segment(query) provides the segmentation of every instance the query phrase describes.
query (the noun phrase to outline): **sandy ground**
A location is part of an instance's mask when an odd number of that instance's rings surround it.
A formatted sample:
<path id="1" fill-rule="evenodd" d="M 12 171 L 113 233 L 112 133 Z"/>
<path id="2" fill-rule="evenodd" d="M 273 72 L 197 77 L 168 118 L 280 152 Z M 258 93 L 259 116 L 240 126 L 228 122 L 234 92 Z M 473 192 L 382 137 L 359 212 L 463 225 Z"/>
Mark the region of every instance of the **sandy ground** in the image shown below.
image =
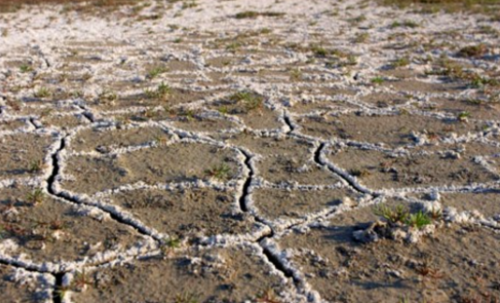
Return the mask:
<path id="1" fill-rule="evenodd" d="M 338 1 L 216 1 L 148 1 L 100 14 L 70 10 L 65 6 L 36 6 L 0 15 L 0 302 L 169 302 L 184 303 L 209 302 L 500 302 L 500 34 L 500 23 L 481 15 L 437 13 L 425 14 L 379 6 L 373 2 L 352 0 Z M 423 228 L 407 223 L 397 235 L 380 227 L 385 221 L 374 210 L 376 206 L 402 207 L 432 215 L 432 222 Z"/>

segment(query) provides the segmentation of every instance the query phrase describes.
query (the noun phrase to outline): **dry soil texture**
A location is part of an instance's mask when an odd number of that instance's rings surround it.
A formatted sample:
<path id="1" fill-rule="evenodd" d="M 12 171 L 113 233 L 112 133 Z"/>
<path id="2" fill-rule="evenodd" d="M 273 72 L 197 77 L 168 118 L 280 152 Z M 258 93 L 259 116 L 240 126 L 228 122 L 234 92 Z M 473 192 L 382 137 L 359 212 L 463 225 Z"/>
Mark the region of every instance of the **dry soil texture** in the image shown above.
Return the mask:
<path id="1" fill-rule="evenodd" d="M 33 6 L 0 15 L 0 302 L 172 302 L 181 303 L 210 302 L 500 302 L 500 23 L 482 15 L 438 13 L 425 14 L 379 6 L 371 1 L 236 0 L 232 1 L 195 0 L 191 1 L 145 1 L 99 14 L 62 5 Z M 352 234 L 377 219 L 372 205 L 403 205 L 438 210 L 441 217 L 432 232 L 415 243 L 385 239 L 372 243 L 355 242 Z"/>

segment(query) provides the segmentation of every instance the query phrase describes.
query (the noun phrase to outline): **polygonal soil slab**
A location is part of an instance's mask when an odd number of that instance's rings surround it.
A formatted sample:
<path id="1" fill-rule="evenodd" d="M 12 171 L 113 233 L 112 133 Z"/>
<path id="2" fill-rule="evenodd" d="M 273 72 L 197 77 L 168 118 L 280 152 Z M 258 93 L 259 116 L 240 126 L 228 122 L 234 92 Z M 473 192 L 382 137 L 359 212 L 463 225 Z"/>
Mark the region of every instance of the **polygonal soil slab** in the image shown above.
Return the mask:
<path id="1" fill-rule="evenodd" d="M 425 154 L 419 153 L 397 154 L 391 154 L 373 150 L 360 149 L 351 147 L 331 150 L 328 156 L 329 161 L 336 166 L 341 168 L 352 176 L 356 177 L 359 182 L 373 189 L 384 189 L 412 187 L 443 186 L 464 186 L 479 183 L 491 182 L 498 180 L 498 175 L 491 172 L 476 162 L 474 154 L 464 154 L 457 158 L 451 155 L 436 153 Z"/>
<path id="2" fill-rule="evenodd" d="M 237 93 L 212 103 L 208 107 L 221 113 L 238 117 L 248 128 L 257 130 L 260 129 L 272 129 L 279 128 L 283 125 L 279 122 L 280 113 L 269 108 L 264 104 L 264 97 L 252 92 L 237 92 Z"/>
<path id="3" fill-rule="evenodd" d="M 0 121 L 0 132 L 6 131 L 10 131 L 15 130 L 21 128 L 23 128 L 27 126 L 27 121 L 22 119 L 14 119 L 10 120 L 6 120 Z"/>
<path id="4" fill-rule="evenodd" d="M 420 109 L 431 111 L 436 111 L 449 113 L 457 116 L 463 113 L 468 113 L 469 118 L 473 119 L 490 120 L 498 120 L 500 116 L 500 104 L 496 102 L 481 101 L 480 99 L 458 99 L 434 98 L 428 102 L 414 104 Z"/>
<path id="5" fill-rule="evenodd" d="M 270 182 L 280 184 L 294 184 L 321 185 L 333 185 L 339 183 L 340 179 L 333 173 L 324 167 L 307 158 L 303 158 L 294 155 L 290 156 L 279 156 L 270 157 L 258 160 L 256 164 L 258 171 L 257 175 Z"/>
<path id="6" fill-rule="evenodd" d="M 359 101 L 380 108 L 386 108 L 394 106 L 402 105 L 408 103 L 409 98 L 403 94 L 398 94 L 382 92 L 374 92 L 359 97 Z"/>
<path id="7" fill-rule="evenodd" d="M 172 88 L 168 88 L 168 92 L 159 93 L 159 88 L 161 84 L 141 87 L 142 92 L 137 94 L 118 96 L 113 95 L 114 91 L 121 92 L 120 88 L 115 88 L 115 90 L 108 92 L 108 99 L 105 95 L 90 106 L 97 111 L 104 111 L 124 109 L 140 106 L 154 107 L 155 106 L 170 107 L 182 104 L 187 104 L 191 102 L 202 100 L 213 95 L 213 91 L 204 92 L 202 91 L 194 91 L 186 89 Z"/>
<path id="8" fill-rule="evenodd" d="M 0 264 L 0 290 L 2 302 L 52 302 L 52 298 L 51 293 L 53 289 L 55 280 L 50 274 L 39 274 L 25 271 L 25 270 L 8 265 Z"/>
<path id="9" fill-rule="evenodd" d="M 310 156 L 314 147 L 313 145 L 305 140 L 282 136 L 278 137 L 255 136 L 249 133 L 241 133 L 241 134 L 230 136 L 226 139 L 227 142 L 246 149 L 253 153 L 257 154 L 263 157 L 281 155 L 305 157 Z"/>
<path id="10" fill-rule="evenodd" d="M 317 164 L 313 159 L 314 153 L 314 145 L 304 140 L 286 137 L 259 137 L 246 134 L 241 134 L 228 139 L 228 142 L 245 148 L 259 155 L 255 163 L 257 171 L 256 175 L 270 182 L 277 183 L 297 183 L 301 184 L 330 185 L 337 183 L 340 179 L 325 168 Z"/>
<path id="11" fill-rule="evenodd" d="M 284 101 L 285 104 L 290 112 L 297 114 L 304 114 L 316 112 L 325 112 L 338 110 L 355 109 L 360 108 L 348 103 L 343 101 L 322 100 L 318 98 L 318 100 L 311 101 L 309 100 L 302 100 L 296 101 L 292 99 Z"/>
<path id="12" fill-rule="evenodd" d="M 144 240 L 132 227 L 117 223 L 103 216 L 91 217 L 88 209 L 56 200 L 35 188 L 25 187 L 10 187 L 0 189 L 0 205 L 1 209 L 0 224 L 2 228 L 2 237 L 0 241 L 0 245 L 7 245 L 4 252 L 14 258 L 22 255 L 29 260 L 40 264 L 46 262 L 52 263 L 80 261 L 103 253 L 109 250 L 125 250 Z"/>
<path id="13" fill-rule="evenodd" d="M 207 112 L 188 112 L 180 112 L 177 116 L 172 123 L 175 127 L 188 131 L 206 133 L 214 133 L 228 131 L 239 126 L 236 122 L 230 120 L 226 117 L 221 116 L 212 114 Z"/>
<path id="14" fill-rule="evenodd" d="M 59 128 L 63 130 L 67 130 L 83 125 L 87 124 L 89 122 L 80 114 L 73 115 L 55 115 L 45 116 L 40 119 L 40 121 L 44 127 L 54 127 Z"/>
<path id="15" fill-rule="evenodd" d="M 72 137 L 71 143 L 68 149 L 77 152 L 84 152 L 97 151 L 102 153 L 106 153 L 114 149 L 132 146 L 138 146 L 150 143 L 157 142 L 167 141 L 172 137 L 166 133 L 166 131 L 158 127 L 147 127 L 125 128 L 120 129 L 114 128 L 93 127 L 88 129 L 82 130 Z"/>
<path id="16" fill-rule="evenodd" d="M 306 218 L 307 216 L 321 211 L 330 209 L 341 204 L 346 199 L 350 199 L 355 202 L 362 195 L 356 194 L 347 188 L 304 190 L 295 190 L 276 188 L 253 188 L 251 199 L 255 208 L 257 209 L 259 214 L 269 220 L 281 220 Z"/>
<path id="17" fill-rule="evenodd" d="M 404 80 L 389 81 L 385 81 L 381 86 L 388 87 L 396 91 L 410 92 L 427 93 L 433 92 L 436 93 L 456 93 L 464 88 L 465 84 L 461 83 L 451 82 L 425 82 L 416 80 L 408 79 L 409 80 L 404 79 Z"/>
<path id="18" fill-rule="evenodd" d="M 1 165 L 0 170 L 0 179 L 22 177 L 39 175 L 44 167 L 44 160 L 51 144 L 54 143 L 54 138 L 50 135 L 46 134 L 28 133 L 24 133 L 22 134 L 9 135 L 0 137 L 0 161 Z"/>
<path id="19" fill-rule="evenodd" d="M 500 298 L 499 282 L 500 267 L 497 261 L 500 256 L 500 235 L 490 230 L 481 228 L 463 228 L 457 226 L 439 228 L 432 237 L 424 237 L 416 244 L 403 243 L 392 240 L 382 240 L 368 244 L 362 244 L 353 240 L 352 234 L 360 223 L 376 220 L 371 208 L 365 208 L 338 215 L 332 219 L 323 227 L 312 228 L 307 234 L 293 233 L 281 239 L 279 245 L 290 253 L 292 264 L 302 272 L 313 289 L 319 292 L 323 300 L 330 302 L 383 302 L 398 303 L 406 300 L 410 302 L 472 302 L 488 298 Z"/>
<path id="20" fill-rule="evenodd" d="M 170 190 L 148 189 L 141 189 L 114 194 L 105 200 L 113 204 L 118 205 L 123 209 L 151 227 L 162 233 L 175 236 L 179 238 L 194 237 L 207 237 L 222 234 L 246 234 L 256 228 L 255 221 L 251 218 L 238 213 L 237 198 L 235 192 L 206 188 L 179 188 Z"/>
<path id="21" fill-rule="evenodd" d="M 223 248 L 195 251 L 186 256 L 174 255 L 166 260 L 160 256 L 139 259 L 120 266 L 98 268 L 93 274 L 88 274 L 91 278 L 92 284 L 84 292 L 71 294 L 72 301 L 76 303 L 91 302 L 241 302 L 256 301 L 266 290 L 271 289 L 277 294 L 276 299 L 282 301 L 280 294 L 286 286 L 282 278 L 260 257 L 255 254 L 257 248 L 253 247 L 239 247 Z"/>
<path id="22" fill-rule="evenodd" d="M 195 143 L 177 143 L 168 145 L 160 145 L 113 156 L 94 157 L 90 156 L 73 156 L 66 159 L 64 170 L 65 178 L 61 183 L 64 188 L 74 192 L 90 194 L 124 185 L 141 181 L 150 184 L 173 182 L 181 182 L 207 180 L 217 177 L 217 181 L 225 181 L 233 179 L 239 175 L 240 167 L 234 151 L 211 145 Z"/>
<path id="23" fill-rule="evenodd" d="M 359 112 L 342 115 L 335 115 L 329 116 L 304 118 L 296 122 L 302 127 L 301 132 L 305 134 L 326 139 L 338 138 L 348 140 L 360 142 L 366 142 L 374 144 L 381 144 L 393 148 L 409 145 L 417 144 L 417 139 L 413 134 L 426 134 L 436 140 L 441 140 L 456 135 L 460 136 L 468 133 L 479 132 L 484 129 L 485 124 L 478 122 L 462 123 L 455 119 L 439 119 L 435 118 L 409 114 L 405 115 L 401 114 L 389 115 L 370 115 Z"/>

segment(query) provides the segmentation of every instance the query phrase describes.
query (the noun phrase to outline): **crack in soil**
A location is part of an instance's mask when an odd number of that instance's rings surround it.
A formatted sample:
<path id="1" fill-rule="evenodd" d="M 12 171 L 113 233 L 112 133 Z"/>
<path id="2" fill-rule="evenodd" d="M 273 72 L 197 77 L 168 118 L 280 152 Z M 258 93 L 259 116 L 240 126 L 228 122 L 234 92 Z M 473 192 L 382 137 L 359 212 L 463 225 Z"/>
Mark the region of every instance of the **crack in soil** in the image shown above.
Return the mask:
<path id="1" fill-rule="evenodd" d="M 31 116 L 28 120 L 32 126 L 36 129 L 41 129 L 42 127 L 38 125 L 37 124 L 35 120 L 36 119 L 32 117 Z"/>
<path id="2" fill-rule="evenodd" d="M 262 243 L 263 240 L 272 238 L 275 236 L 275 232 L 272 226 L 267 223 L 261 218 L 254 214 L 252 214 L 255 220 L 260 223 L 269 227 L 271 231 L 267 234 L 265 234 L 255 240 L 263 250 L 263 253 L 266 258 L 275 268 L 277 270 L 283 273 L 286 278 L 292 278 L 293 281 L 296 287 L 298 286 L 300 281 L 295 278 L 292 271 L 288 268 L 280 261 L 279 257 L 275 255 L 264 245 Z M 246 166 L 249 171 L 247 178 L 245 181 L 242 191 L 242 195 L 239 199 L 239 205 L 242 212 L 246 213 L 250 212 L 246 203 L 246 198 L 251 194 L 250 191 L 251 186 L 253 177 L 254 177 L 255 173 L 250 163 L 252 156 L 245 152 L 240 150 L 245 157 L 244 165 Z"/>
<path id="3" fill-rule="evenodd" d="M 295 130 L 295 128 L 292 123 L 290 118 L 287 114 L 285 110 L 283 117 L 283 119 L 286 125 L 289 127 L 289 131 L 287 131 L 287 134 L 293 133 Z"/>
<path id="4" fill-rule="evenodd" d="M 83 117 L 87 119 L 90 123 L 94 123 L 95 121 L 93 117 L 92 113 L 90 113 L 86 107 L 82 105 L 79 105 L 79 107 L 83 112 L 81 113 Z"/>
<path id="5" fill-rule="evenodd" d="M 52 195 L 59 198 L 63 199 L 68 202 L 76 204 L 87 204 L 82 202 L 66 193 L 62 192 L 58 192 L 54 189 L 55 185 L 55 180 L 58 175 L 60 171 L 60 166 L 58 160 L 58 156 L 61 151 L 64 150 L 66 144 L 65 141 L 66 137 L 61 139 L 59 148 L 56 151 L 52 156 L 52 164 L 53 170 L 47 181 L 47 191 Z M 135 225 L 121 215 L 115 212 L 99 206 L 95 205 L 90 205 L 93 207 L 97 207 L 102 211 L 108 214 L 112 219 L 121 224 L 129 226 L 133 228 L 140 233 L 147 236 L 151 237 L 157 241 L 161 243 L 161 239 L 153 235 L 143 227 Z"/>
<path id="6" fill-rule="evenodd" d="M 64 288 L 63 283 L 64 273 L 56 273 L 58 274 L 54 274 L 55 280 L 55 284 L 54 289 L 52 293 L 52 297 L 53 303 L 62 303 L 63 301 L 63 297 L 62 292 L 63 294 Z"/>
<path id="7" fill-rule="evenodd" d="M 344 173 L 333 168 L 329 166 L 326 162 L 321 159 L 321 154 L 322 150 L 326 147 L 326 142 L 325 144 L 324 142 L 319 145 L 318 149 L 314 152 L 314 161 L 318 164 L 324 167 L 325 167 L 331 172 L 338 176 L 343 180 L 348 183 L 350 187 L 356 191 L 361 193 L 370 195 L 374 197 L 380 196 L 378 194 L 374 193 L 369 190 L 365 188 L 364 188 L 355 182 L 348 176 Z"/>

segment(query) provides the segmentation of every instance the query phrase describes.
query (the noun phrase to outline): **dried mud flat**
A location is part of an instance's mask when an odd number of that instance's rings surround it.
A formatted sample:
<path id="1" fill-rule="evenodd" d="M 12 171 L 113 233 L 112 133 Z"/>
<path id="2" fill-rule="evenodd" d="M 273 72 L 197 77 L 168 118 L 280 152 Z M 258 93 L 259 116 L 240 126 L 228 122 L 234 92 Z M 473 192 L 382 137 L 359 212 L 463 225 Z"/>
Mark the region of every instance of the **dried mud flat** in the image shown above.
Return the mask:
<path id="1" fill-rule="evenodd" d="M 1 302 L 268 302 L 500 302 L 500 290 L 500 23 L 484 15 L 449 13 L 420 14 L 411 8 L 396 9 L 365 1 L 196 1 L 146 1 L 100 14 L 72 10 L 63 5 L 32 6 L 0 15 L 0 285 Z M 404 218 L 388 218 L 388 212 L 402 207 L 413 213 Z"/>

